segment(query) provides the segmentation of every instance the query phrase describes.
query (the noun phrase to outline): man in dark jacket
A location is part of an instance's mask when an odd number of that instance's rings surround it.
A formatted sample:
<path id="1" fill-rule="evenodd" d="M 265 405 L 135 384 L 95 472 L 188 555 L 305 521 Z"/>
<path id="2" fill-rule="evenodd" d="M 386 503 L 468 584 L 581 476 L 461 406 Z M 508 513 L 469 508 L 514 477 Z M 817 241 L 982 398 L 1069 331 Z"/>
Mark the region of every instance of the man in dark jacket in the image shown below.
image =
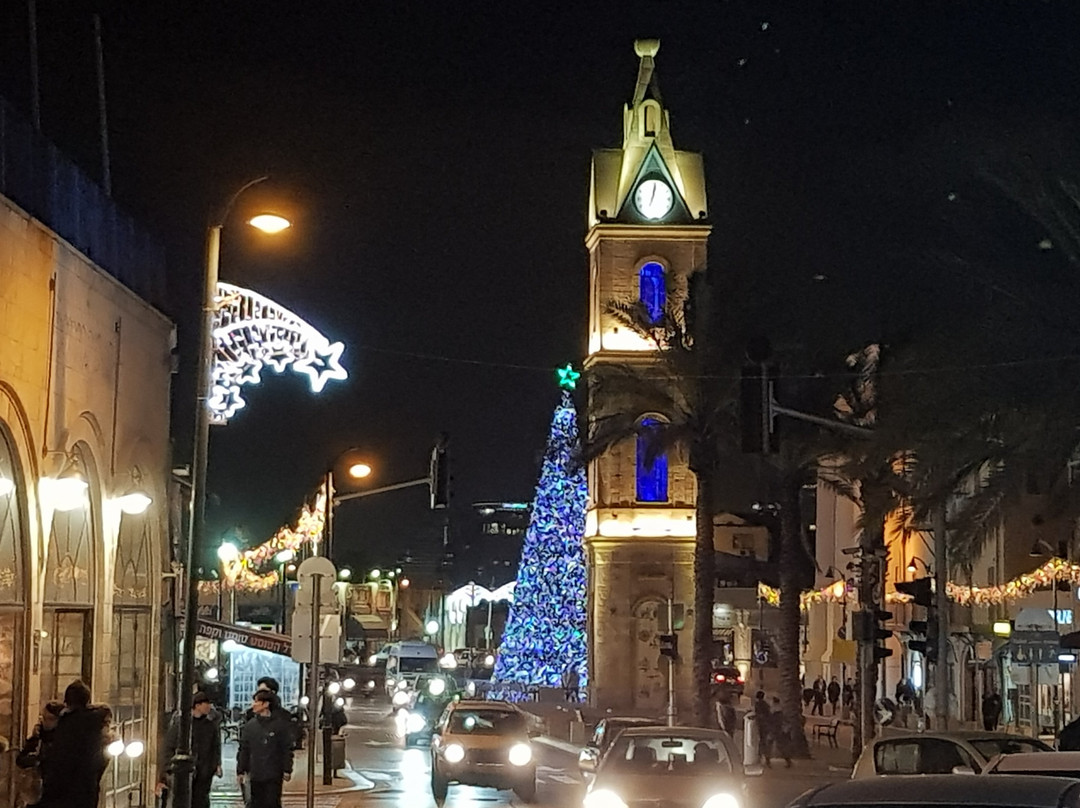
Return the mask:
<path id="1" fill-rule="evenodd" d="M 192 787 L 192 808 L 209 808 L 213 778 L 222 776 L 221 761 L 221 729 L 212 714 L 212 702 L 206 693 L 199 691 L 192 698 L 192 709 L 191 750 L 194 763 L 194 771 Z M 164 752 L 166 764 L 172 760 L 179 742 L 179 716 L 175 715 L 171 722 L 167 734 Z M 159 797 L 163 791 L 165 783 L 163 777 L 157 789 Z"/>
<path id="2" fill-rule="evenodd" d="M 259 690 L 253 695 L 252 710 L 256 716 L 245 724 L 241 731 L 237 761 L 237 776 L 242 786 L 247 780 L 250 791 L 249 808 L 281 808 L 281 798 L 283 782 L 291 778 L 293 759 L 291 732 L 288 724 L 271 713 L 277 697 L 267 690 Z"/>
<path id="3" fill-rule="evenodd" d="M 99 800 L 100 780 L 107 767 L 106 748 L 111 739 L 111 709 L 102 705 L 90 706 L 90 689 L 77 679 L 66 688 L 64 696 L 65 707 L 52 736 L 47 760 L 57 762 L 57 766 L 42 764 L 43 792 L 49 801 L 42 800 L 38 805 L 59 808 L 96 808 Z"/>

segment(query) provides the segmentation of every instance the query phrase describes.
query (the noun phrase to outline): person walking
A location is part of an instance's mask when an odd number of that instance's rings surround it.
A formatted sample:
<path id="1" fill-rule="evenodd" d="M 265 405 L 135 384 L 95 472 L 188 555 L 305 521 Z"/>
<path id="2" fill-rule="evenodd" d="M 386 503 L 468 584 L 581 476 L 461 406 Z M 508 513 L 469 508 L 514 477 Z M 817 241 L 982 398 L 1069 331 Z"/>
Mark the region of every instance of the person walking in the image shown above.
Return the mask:
<path id="1" fill-rule="evenodd" d="M 841 694 L 841 686 L 836 676 L 832 676 L 827 688 L 827 693 L 828 701 L 831 707 L 833 716 L 837 715 L 838 706 Z"/>
<path id="2" fill-rule="evenodd" d="M 99 801 L 100 780 L 107 767 L 106 747 L 111 740 L 111 709 L 105 705 L 90 705 L 91 695 L 89 688 L 79 679 L 67 686 L 64 695 L 64 708 L 52 734 L 42 771 L 42 785 L 43 799 L 38 804 L 39 808 L 97 808 Z"/>
<path id="3" fill-rule="evenodd" d="M 242 787 L 247 785 L 251 797 L 247 808 L 280 808 L 283 784 L 291 779 L 293 763 L 293 747 L 289 724 L 273 715 L 272 710 L 277 700 L 275 695 L 267 690 L 257 690 L 253 697 L 252 706 L 254 717 L 246 723 L 241 730 L 237 760 L 237 778 Z"/>
<path id="4" fill-rule="evenodd" d="M 193 808 L 210 808 L 210 794 L 214 777 L 222 777 L 221 758 L 221 729 L 212 714 L 212 701 L 205 692 L 199 691 L 193 696 L 191 710 L 192 715 L 191 750 L 194 763 L 191 804 Z M 179 715 L 172 719 L 167 733 L 164 751 L 166 765 L 172 760 L 179 742 Z M 162 797 L 167 787 L 166 770 L 159 780 L 154 793 Z"/>
<path id="5" fill-rule="evenodd" d="M 44 777 L 43 772 L 46 768 L 58 764 L 54 756 L 50 757 L 49 753 L 53 735 L 65 705 L 60 701 L 49 701 L 42 708 L 39 721 L 35 726 L 30 737 L 26 739 L 15 760 L 16 766 L 25 773 L 17 787 L 18 795 L 23 805 L 32 806 L 56 804 L 56 801 L 44 793 L 43 788 Z M 50 775 L 49 780 L 54 786 L 58 779 Z"/>
<path id="6" fill-rule="evenodd" d="M 567 702 L 579 702 L 579 697 L 580 677 L 575 665 L 572 662 L 564 671 L 561 678 L 561 682 L 564 692 L 564 697 Z"/>
<path id="7" fill-rule="evenodd" d="M 1000 695 L 993 690 L 985 695 L 982 701 L 981 709 L 984 728 L 987 731 L 996 731 L 1002 710 L 1002 701 Z"/>
<path id="8" fill-rule="evenodd" d="M 824 716 L 824 706 L 826 702 L 826 685 L 824 679 L 819 676 L 813 683 L 813 705 L 811 715 L 815 715 Z"/>
<path id="9" fill-rule="evenodd" d="M 758 691 L 755 695 L 752 707 L 758 731 L 758 750 L 759 758 L 765 767 L 771 767 L 770 756 L 772 740 L 772 713 L 763 691 Z"/>

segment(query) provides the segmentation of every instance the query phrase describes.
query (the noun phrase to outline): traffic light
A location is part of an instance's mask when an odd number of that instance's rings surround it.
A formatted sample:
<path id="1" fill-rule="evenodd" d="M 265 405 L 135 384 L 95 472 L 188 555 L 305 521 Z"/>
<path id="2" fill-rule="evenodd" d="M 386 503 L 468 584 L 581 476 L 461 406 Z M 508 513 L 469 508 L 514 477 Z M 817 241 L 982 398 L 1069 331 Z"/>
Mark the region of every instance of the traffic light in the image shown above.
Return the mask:
<path id="1" fill-rule="evenodd" d="M 908 630 L 916 637 L 908 641 L 907 646 L 910 651 L 921 653 L 927 661 L 932 663 L 937 661 L 938 629 L 938 622 L 935 615 L 931 614 L 926 621 L 910 621 Z"/>
<path id="2" fill-rule="evenodd" d="M 446 436 L 442 435 L 433 449 L 430 457 L 429 473 L 430 507 L 433 510 L 448 508 L 450 495 L 450 484 L 449 461 Z"/>
<path id="3" fill-rule="evenodd" d="M 778 442 L 775 430 L 772 410 L 773 386 L 777 368 L 763 364 L 747 365 L 742 369 L 740 389 L 740 405 L 739 414 L 742 451 L 746 453 L 771 453 L 778 450 Z"/>
<path id="4" fill-rule="evenodd" d="M 933 607 L 934 603 L 934 582 L 932 578 L 928 577 L 924 577 L 908 582 L 896 582 L 895 587 L 896 591 L 906 595 L 910 596 L 915 604 L 924 607 Z"/>
<path id="5" fill-rule="evenodd" d="M 855 613 L 853 626 L 856 640 L 872 644 L 875 662 L 879 661 L 893 655 L 892 649 L 883 647 L 882 642 L 892 636 L 893 632 L 885 628 L 883 624 L 894 617 L 892 613 L 880 610 L 861 610 Z"/>
<path id="6" fill-rule="evenodd" d="M 663 634 L 659 635 L 660 651 L 661 656 L 665 656 L 675 660 L 678 656 L 678 635 L 673 633 L 671 634 Z"/>

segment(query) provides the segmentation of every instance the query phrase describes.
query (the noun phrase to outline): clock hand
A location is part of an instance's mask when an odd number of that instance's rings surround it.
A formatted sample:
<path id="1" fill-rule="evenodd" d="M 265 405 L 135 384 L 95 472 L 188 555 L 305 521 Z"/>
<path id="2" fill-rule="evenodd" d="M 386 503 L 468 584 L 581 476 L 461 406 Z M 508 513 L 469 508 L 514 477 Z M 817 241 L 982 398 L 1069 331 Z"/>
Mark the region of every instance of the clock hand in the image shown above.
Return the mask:
<path id="1" fill-rule="evenodd" d="M 649 204 L 650 208 L 652 206 L 655 200 L 657 192 L 657 186 L 653 183 L 652 189 L 652 193 L 650 197 Z"/>

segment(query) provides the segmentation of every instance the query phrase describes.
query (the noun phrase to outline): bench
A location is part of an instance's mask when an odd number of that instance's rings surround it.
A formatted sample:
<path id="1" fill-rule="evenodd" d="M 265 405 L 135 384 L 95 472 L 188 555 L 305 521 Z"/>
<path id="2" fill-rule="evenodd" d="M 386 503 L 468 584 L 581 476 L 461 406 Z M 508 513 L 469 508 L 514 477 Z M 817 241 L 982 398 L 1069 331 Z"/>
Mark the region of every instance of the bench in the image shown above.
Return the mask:
<path id="1" fill-rule="evenodd" d="M 837 737 L 837 733 L 841 722 L 839 718 L 834 718 L 827 723 L 820 723 L 815 725 L 813 729 L 813 736 L 819 743 L 823 740 L 827 740 L 830 746 L 834 747 L 838 747 Z"/>

